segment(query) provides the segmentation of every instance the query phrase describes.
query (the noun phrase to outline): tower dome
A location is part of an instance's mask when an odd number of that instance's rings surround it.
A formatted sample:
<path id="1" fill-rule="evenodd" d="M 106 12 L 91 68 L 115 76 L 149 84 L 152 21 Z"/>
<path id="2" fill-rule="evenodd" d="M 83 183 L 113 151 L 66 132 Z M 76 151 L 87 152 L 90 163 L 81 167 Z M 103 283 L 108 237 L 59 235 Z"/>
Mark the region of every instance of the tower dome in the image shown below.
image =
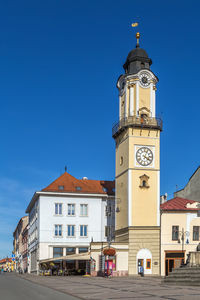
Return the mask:
<path id="1" fill-rule="evenodd" d="M 141 69 L 150 69 L 150 65 L 152 64 L 152 61 L 148 56 L 147 52 L 143 49 L 139 47 L 139 42 L 138 40 L 136 47 L 136 48 L 129 52 L 125 63 L 123 66 L 126 74 L 134 74 L 138 73 Z"/>

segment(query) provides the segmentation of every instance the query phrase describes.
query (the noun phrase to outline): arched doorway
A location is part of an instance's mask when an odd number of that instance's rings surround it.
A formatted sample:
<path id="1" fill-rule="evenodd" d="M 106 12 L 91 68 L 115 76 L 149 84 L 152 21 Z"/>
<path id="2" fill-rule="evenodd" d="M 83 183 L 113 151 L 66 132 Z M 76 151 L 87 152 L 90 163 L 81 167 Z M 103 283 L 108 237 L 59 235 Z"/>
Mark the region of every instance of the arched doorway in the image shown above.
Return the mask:
<path id="1" fill-rule="evenodd" d="M 144 249 L 140 249 L 137 254 L 136 260 L 137 272 L 138 274 L 138 266 L 141 265 L 143 266 L 144 270 L 144 274 L 152 274 L 152 255 L 150 250 L 146 248 L 142 248 Z"/>

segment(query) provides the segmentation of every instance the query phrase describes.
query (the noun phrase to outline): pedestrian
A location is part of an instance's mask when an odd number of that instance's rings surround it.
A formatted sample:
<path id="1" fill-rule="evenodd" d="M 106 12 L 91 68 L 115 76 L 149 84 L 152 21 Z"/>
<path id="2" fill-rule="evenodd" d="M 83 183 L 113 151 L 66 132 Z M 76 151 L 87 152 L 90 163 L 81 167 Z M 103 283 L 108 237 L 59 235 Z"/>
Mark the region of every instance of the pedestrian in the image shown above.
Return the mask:
<path id="1" fill-rule="evenodd" d="M 141 277 L 144 277 L 144 269 L 142 265 L 140 267 L 140 273 Z"/>

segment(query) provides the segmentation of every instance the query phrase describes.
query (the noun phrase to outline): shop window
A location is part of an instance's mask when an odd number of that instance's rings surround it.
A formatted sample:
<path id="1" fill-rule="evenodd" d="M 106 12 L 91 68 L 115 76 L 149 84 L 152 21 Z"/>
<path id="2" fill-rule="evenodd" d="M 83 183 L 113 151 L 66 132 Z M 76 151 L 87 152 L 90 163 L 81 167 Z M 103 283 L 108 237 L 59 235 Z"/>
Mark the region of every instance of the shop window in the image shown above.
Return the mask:
<path id="1" fill-rule="evenodd" d="M 79 249 L 79 253 L 87 253 L 88 251 L 88 247 L 80 247 Z"/>
<path id="2" fill-rule="evenodd" d="M 66 250 L 66 255 L 68 255 L 75 254 L 76 250 L 76 248 L 74 247 L 67 247 Z"/>
<path id="3" fill-rule="evenodd" d="M 193 226 L 193 241 L 199 241 L 199 226 Z"/>
<path id="4" fill-rule="evenodd" d="M 53 250 L 53 256 L 54 258 L 63 256 L 63 248 L 58 247 L 54 247 Z"/>
<path id="5" fill-rule="evenodd" d="M 179 237 L 179 226 L 172 226 L 172 240 L 174 241 L 178 241 Z"/>
<path id="6" fill-rule="evenodd" d="M 146 269 L 151 269 L 151 259 L 147 259 L 146 262 Z"/>

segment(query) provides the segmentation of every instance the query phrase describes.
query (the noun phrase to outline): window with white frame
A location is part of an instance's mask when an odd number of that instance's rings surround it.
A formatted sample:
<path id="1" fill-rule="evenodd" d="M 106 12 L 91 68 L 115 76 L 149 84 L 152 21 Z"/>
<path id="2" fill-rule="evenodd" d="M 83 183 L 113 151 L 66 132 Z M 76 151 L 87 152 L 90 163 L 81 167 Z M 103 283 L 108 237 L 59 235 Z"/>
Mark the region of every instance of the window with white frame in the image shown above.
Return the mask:
<path id="1" fill-rule="evenodd" d="M 75 204 L 68 204 L 68 216 L 75 216 Z"/>
<path id="2" fill-rule="evenodd" d="M 80 236 L 83 237 L 87 237 L 87 233 L 88 229 L 87 230 L 87 225 L 80 225 Z"/>
<path id="3" fill-rule="evenodd" d="M 55 203 L 55 215 L 62 215 L 62 203 Z"/>
<path id="4" fill-rule="evenodd" d="M 62 236 L 62 225 L 54 225 L 54 235 L 60 237 L 58 236 Z"/>
<path id="5" fill-rule="evenodd" d="M 88 216 L 88 205 L 86 204 L 80 204 L 80 216 Z"/>
<path id="6" fill-rule="evenodd" d="M 75 235 L 75 225 L 67 225 L 67 233 L 68 237 L 74 237 Z"/>

